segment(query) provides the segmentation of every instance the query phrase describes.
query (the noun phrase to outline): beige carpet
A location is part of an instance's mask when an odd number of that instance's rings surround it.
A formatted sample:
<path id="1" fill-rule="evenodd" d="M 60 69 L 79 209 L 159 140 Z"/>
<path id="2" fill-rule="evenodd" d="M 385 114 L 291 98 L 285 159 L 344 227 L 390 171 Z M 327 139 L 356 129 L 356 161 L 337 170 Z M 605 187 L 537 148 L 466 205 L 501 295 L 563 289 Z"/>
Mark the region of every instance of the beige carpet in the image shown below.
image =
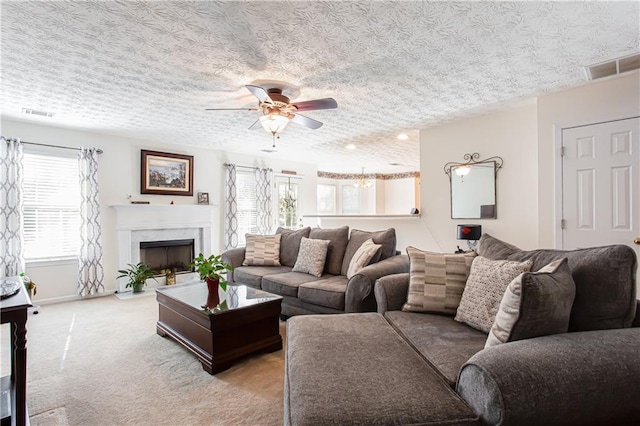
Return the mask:
<path id="1" fill-rule="evenodd" d="M 28 406 L 32 425 L 118 425 L 125 424 L 148 425 L 281 425 L 283 413 L 283 387 L 284 351 L 250 356 L 236 363 L 231 369 L 213 376 L 204 371 L 195 356 L 172 340 L 158 336 L 155 331 L 158 309 L 152 294 L 121 301 L 114 296 L 42 306 L 38 315 L 29 314 L 27 339 L 28 355 Z M 8 326 L 2 325 L 2 375 L 8 372 Z M 284 340 L 285 325 L 281 322 L 281 334 Z"/>

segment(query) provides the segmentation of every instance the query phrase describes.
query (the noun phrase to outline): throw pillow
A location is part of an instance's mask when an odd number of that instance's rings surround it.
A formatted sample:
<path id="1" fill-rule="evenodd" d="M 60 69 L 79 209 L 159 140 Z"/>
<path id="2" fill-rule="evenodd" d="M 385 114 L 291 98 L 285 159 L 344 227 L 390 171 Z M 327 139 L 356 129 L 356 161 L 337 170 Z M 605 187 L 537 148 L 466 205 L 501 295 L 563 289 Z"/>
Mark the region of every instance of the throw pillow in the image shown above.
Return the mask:
<path id="1" fill-rule="evenodd" d="M 445 254 L 422 251 L 412 247 L 407 247 L 407 253 L 410 259 L 410 274 L 407 301 L 402 307 L 402 311 L 455 314 L 461 299 L 474 257 L 477 253 L 473 252 L 461 254 Z"/>
<path id="2" fill-rule="evenodd" d="M 381 244 L 375 244 L 372 239 L 368 239 L 363 243 L 355 253 L 352 258 L 347 272 L 347 278 L 349 279 L 355 275 L 358 271 L 368 265 L 370 261 L 379 251 L 382 246 Z"/>
<path id="3" fill-rule="evenodd" d="M 374 244 L 381 244 L 382 246 L 370 263 L 376 263 L 381 260 L 394 256 L 396 252 L 396 233 L 394 228 L 390 228 L 383 231 L 371 232 L 354 229 L 351 231 L 344 255 L 341 272 L 342 275 L 347 275 L 348 270 L 352 257 L 365 240 L 372 239 Z"/>
<path id="4" fill-rule="evenodd" d="M 537 272 L 525 272 L 514 279 L 509 285 L 503 297 L 484 348 L 512 341 L 553 334 L 568 332 L 571 310 L 575 296 L 575 285 L 566 257 L 552 262 Z"/>
<path id="5" fill-rule="evenodd" d="M 260 235 L 246 234 L 246 242 L 245 257 L 242 264 L 244 266 L 280 266 L 279 258 L 281 234 L 269 235 Z"/>
<path id="6" fill-rule="evenodd" d="M 346 226 L 330 229 L 312 228 L 309 237 L 311 239 L 330 240 L 325 267 L 325 272 L 334 275 L 341 275 L 342 264 L 348 242 L 349 234 L 349 227 Z"/>
<path id="7" fill-rule="evenodd" d="M 321 277 L 323 272 L 324 267 L 330 242 L 329 240 L 312 239 L 303 237 L 301 241 L 300 248 L 295 265 L 293 267 L 292 272 L 303 272 L 317 277 Z"/>
<path id="8" fill-rule="evenodd" d="M 521 262 L 502 260 L 491 260 L 478 255 L 473 261 L 470 271 L 455 318 L 456 321 L 463 322 L 472 327 L 486 333 L 490 331 L 504 293 L 510 282 L 521 273 L 530 271 L 532 261 Z"/>
<path id="9" fill-rule="evenodd" d="M 280 227 L 278 227 L 275 234 L 282 234 L 280 246 L 280 263 L 285 266 L 294 266 L 298 255 L 301 239 L 304 237 L 309 237 L 309 235 L 311 228 L 307 227 L 296 230 L 292 230 Z"/>

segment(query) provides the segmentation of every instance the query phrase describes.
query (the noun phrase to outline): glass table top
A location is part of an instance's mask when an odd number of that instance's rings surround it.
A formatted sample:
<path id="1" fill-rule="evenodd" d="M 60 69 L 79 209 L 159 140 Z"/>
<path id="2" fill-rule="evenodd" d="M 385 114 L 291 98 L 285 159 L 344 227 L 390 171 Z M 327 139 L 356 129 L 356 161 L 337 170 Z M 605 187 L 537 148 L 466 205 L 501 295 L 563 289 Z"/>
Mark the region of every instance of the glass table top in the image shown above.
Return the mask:
<path id="1" fill-rule="evenodd" d="M 244 285 L 227 285 L 226 292 L 219 288 L 218 298 L 209 294 L 206 283 L 202 282 L 195 282 L 168 286 L 157 288 L 156 291 L 179 301 L 199 310 L 203 310 L 205 313 L 216 314 L 247 307 L 276 300 L 283 299 L 280 296 Z"/>

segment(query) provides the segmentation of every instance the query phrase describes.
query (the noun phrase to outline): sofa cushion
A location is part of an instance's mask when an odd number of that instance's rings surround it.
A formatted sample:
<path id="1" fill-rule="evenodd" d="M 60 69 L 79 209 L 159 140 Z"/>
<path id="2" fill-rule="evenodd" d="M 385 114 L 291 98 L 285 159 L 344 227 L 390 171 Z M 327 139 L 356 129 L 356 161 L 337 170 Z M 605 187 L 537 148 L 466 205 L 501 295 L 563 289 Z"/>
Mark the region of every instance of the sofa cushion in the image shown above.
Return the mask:
<path id="1" fill-rule="evenodd" d="M 268 292 L 285 296 L 298 297 L 298 288 L 301 284 L 320 279 L 306 273 L 296 272 L 287 272 L 287 273 L 268 275 L 262 278 L 262 289 Z"/>
<path id="2" fill-rule="evenodd" d="M 484 233 L 480 240 L 478 249 L 479 255 L 494 259 L 506 259 L 520 261 L 529 259 L 533 261 L 532 271 L 536 271 L 554 260 L 566 257 L 576 286 L 576 295 L 572 310 L 569 331 L 581 331 L 630 327 L 636 314 L 636 278 L 637 259 L 634 250 L 624 245 L 617 245 L 579 249 L 570 251 L 541 249 L 530 251 L 524 251 Z"/>
<path id="3" fill-rule="evenodd" d="M 373 258 L 370 263 L 375 263 L 378 261 L 394 256 L 396 253 L 396 233 L 394 228 L 390 228 L 384 231 L 370 232 L 353 229 L 350 234 L 348 243 L 346 248 L 342 265 L 341 274 L 346 276 L 352 258 L 355 253 L 362 244 L 368 239 L 372 239 L 375 244 L 381 244 L 380 255 Z"/>
<path id="4" fill-rule="evenodd" d="M 360 270 L 369 264 L 372 259 L 377 255 L 379 256 L 380 249 L 381 245 L 373 243 L 373 239 L 369 239 L 364 242 L 358 249 L 352 258 L 346 275 L 349 280 L 352 277 Z"/>
<path id="5" fill-rule="evenodd" d="M 330 242 L 326 240 L 316 240 L 303 237 L 301 241 L 300 248 L 296 262 L 292 270 L 295 272 L 302 272 L 307 273 L 316 277 L 321 277 L 323 272 L 324 267 L 327 256 L 327 250 Z"/>
<path id="6" fill-rule="evenodd" d="M 290 272 L 292 268 L 287 266 L 280 266 L 276 267 L 272 266 L 241 266 L 234 269 L 234 282 L 240 284 L 245 284 L 257 288 L 261 288 L 261 282 L 263 277 L 272 274 L 277 274 Z"/>
<path id="7" fill-rule="evenodd" d="M 460 368 L 472 356 L 483 349 L 487 336 L 486 334 L 471 328 L 464 324 L 454 321 L 451 316 L 397 311 L 389 311 L 384 314 L 389 322 L 433 367 L 447 382 L 451 387 L 455 385 Z"/>
<path id="8" fill-rule="evenodd" d="M 575 284 L 571 276 L 571 271 L 567 263 L 567 258 L 554 261 L 537 272 L 529 272 L 521 274 L 510 283 L 504 294 L 496 317 L 486 342 L 485 347 L 493 346 L 507 342 L 553 334 L 564 333 L 568 331 L 571 310 L 575 295 Z"/>
<path id="9" fill-rule="evenodd" d="M 324 272 L 334 275 L 340 275 L 344 256 L 348 241 L 349 227 L 347 226 L 337 228 L 330 229 L 312 228 L 310 232 L 309 238 L 316 239 L 329 240 L 330 242 L 327 255 L 327 259 L 325 265 Z"/>
<path id="10" fill-rule="evenodd" d="M 308 315 L 288 319 L 287 332 L 284 401 L 284 425 L 290 425 L 476 425 L 477 418 L 461 399 L 393 329 L 380 314 L 368 313 L 334 315 Z"/>
<path id="11" fill-rule="evenodd" d="M 475 252 L 460 254 L 446 254 L 427 252 L 409 246 L 406 251 L 410 258 L 410 275 L 409 288 L 406 303 L 402 306 L 402 311 L 441 313 L 454 315 L 458 307 L 474 257 L 476 256 Z"/>
<path id="12" fill-rule="evenodd" d="M 510 282 L 521 273 L 529 271 L 532 265 L 531 261 L 520 262 L 504 260 L 491 260 L 484 257 L 478 256 L 473 261 L 467 282 L 462 295 L 455 319 L 488 334 L 492 326 L 501 301 L 505 291 Z"/>
<path id="13" fill-rule="evenodd" d="M 298 298 L 302 301 L 331 308 L 338 309 L 344 311 L 345 307 L 345 294 L 348 280 L 344 275 L 339 275 L 328 278 L 305 283 L 300 285 L 298 291 Z"/>
<path id="14" fill-rule="evenodd" d="M 311 228 L 307 227 L 296 230 L 292 230 L 280 227 L 278 227 L 275 234 L 281 234 L 280 249 L 280 262 L 282 265 L 294 267 L 298 254 L 302 237 L 309 237 L 309 235 Z"/>
<path id="15" fill-rule="evenodd" d="M 246 247 L 244 260 L 242 264 L 244 266 L 280 266 L 279 258 L 280 254 L 280 244 L 281 236 L 280 234 L 270 235 L 260 235 L 246 234 Z"/>

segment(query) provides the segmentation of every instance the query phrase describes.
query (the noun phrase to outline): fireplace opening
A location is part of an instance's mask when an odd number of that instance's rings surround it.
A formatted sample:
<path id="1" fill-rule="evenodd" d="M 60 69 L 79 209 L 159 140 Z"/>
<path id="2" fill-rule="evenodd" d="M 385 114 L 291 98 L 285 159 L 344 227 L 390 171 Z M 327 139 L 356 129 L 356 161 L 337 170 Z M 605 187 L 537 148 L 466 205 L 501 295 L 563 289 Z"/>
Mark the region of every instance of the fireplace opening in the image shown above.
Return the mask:
<path id="1" fill-rule="evenodd" d="M 165 275 L 166 272 L 161 272 L 168 270 L 175 274 L 191 272 L 194 270 L 188 265 L 193 261 L 194 255 L 194 239 L 187 239 L 185 240 L 174 240 L 160 241 L 140 242 L 140 258 L 141 262 L 149 265 L 156 275 Z"/>

